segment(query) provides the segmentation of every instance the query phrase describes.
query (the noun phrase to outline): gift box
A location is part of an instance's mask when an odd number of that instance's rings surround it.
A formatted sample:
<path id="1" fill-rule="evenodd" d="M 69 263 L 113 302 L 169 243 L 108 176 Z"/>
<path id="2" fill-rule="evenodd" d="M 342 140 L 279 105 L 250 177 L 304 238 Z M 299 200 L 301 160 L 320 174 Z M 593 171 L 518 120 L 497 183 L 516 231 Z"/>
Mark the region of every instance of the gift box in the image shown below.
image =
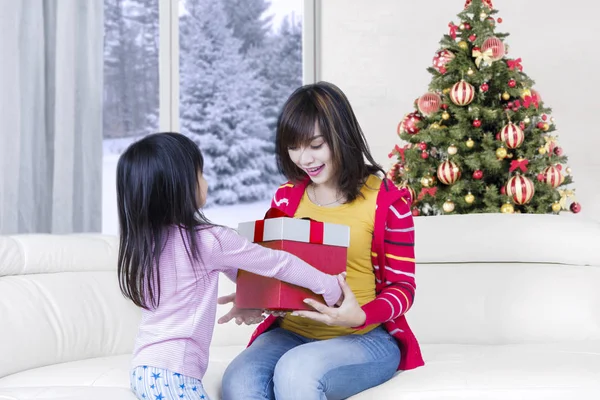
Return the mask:
<path id="1" fill-rule="evenodd" d="M 350 227 L 343 225 L 319 222 L 314 220 L 285 217 L 273 217 L 273 212 L 268 212 L 265 219 L 240 223 L 238 227 L 238 233 L 252 241 L 273 249 L 283 250 L 292 253 L 317 269 L 328 274 L 336 275 L 346 271 L 347 251 L 349 244 Z M 247 271 L 239 270 L 237 278 L 236 301 L 236 306 L 240 308 L 266 309 L 273 310 L 307 310 L 312 308 L 302 301 L 307 298 L 311 298 L 324 304 L 323 297 L 314 293 L 308 289 L 280 281 L 275 278 L 261 276 Z"/>

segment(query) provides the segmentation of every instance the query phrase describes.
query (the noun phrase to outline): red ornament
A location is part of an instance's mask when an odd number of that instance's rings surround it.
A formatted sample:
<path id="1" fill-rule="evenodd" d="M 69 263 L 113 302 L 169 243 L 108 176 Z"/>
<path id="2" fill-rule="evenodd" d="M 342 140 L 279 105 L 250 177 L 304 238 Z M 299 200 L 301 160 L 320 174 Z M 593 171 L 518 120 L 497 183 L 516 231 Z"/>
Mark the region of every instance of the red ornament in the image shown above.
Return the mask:
<path id="1" fill-rule="evenodd" d="M 500 60 L 505 54 L 505 46 L 503 42 L 499 38 L 495 37 L 488 37 L 484 42 L 482 46 L 481 51 L 485 53 L 487 50 L 491 50 L 492 54 L 490 58 L 494 61 Z"/>
<path id="2" fill-rule="evenodd" d="M 560 171 L 562 171 L 562 165 L 558 164 L 554 166 L 556 167 L 554 168 L 556 168 Z"/>
<path id="3" fill-rule="evenodd" d="M 570 205 L 570 210 L 575 214 L 580 212 L 581 211 L 581 207 L 580 203 L 575 202 Z"/>
<path id="4" fill-rule="evenodd" d="M 423 151 L 427 149 L 427 144 L 425 142 L 421 142 L 418 144 L 418 148 L 422 151 Z"/>
<path id="5" fill-rule="evenodd" d="M 495 137 L 496 140 L 500 140 L 500 133 L 497 133 Z"/>
<path id="6" fill-rule="evenodd" d="M 537 128 L 539 129 L 543 129 L 544 127 L 544 122 L 538 122 L 537 124 Z"/>
<path id="7" fill-rule="evenodd" d="M 559 186 L 564 182 L 564 177 L 561 172 L 558 166 L 550 166 L 546 168 L 542 171 L 543 179 L 544 182 L 553 188 L 557 188 Z"/>
<path id="8" fill-rule="evenodd" d="M 423 115 L 428 116 L 436 112 L 440 109 L 441 99 L 439 95 L 435 93 L 428 92 L 420 97 L 417 101 L 417 107 Z"/>
<path id="9" fill-rule="evenodd" d="M 496 22 L 494 18 L 493 17 L 490 17 L 486 18 L 486 21 L 493 27 L 494 27 Z"/>
<path id="10" fill-rule="evenodd" d="M 473 172 L 473 179 L 479 180 L 483 178 L 483 171 L 481 170 L 477 170 Z"/>
<path id="11" fill-rule="evenodd" d="M 450 94 L 450 98 L 456 105 L 463 106 L 470 104 L 473 100 L 475 91 L 473 86 L 465 81 L 461 80 L 454 85 L 451 89 Z"/>
<path id="12" fill-rule="evenodd" d="M 450 185 L 454 183 L 459 179 L 461 174 L 460 169 L 456 163 L 452 161 L 446 160 L 438 166 L 437 172 L 437 176 L 440 182 L 446 185 Z"/>
<path id="13" fill-rule="evenodd" d="M 472 125 L 477 128 L 479 128 L 481 125 L 481 120 L 477 119 L 475 119 L 474 121 L 473 119 Z"/>
<path id="14" fill-rule="evenodd" d="M 465 30 L 471 30 L 472 27 L 471 26 L 469 23 L 464 23 L 463 25 Z"/>
<path id="15" fill-rule="evenodd" d="M 538 181 L 542 182 L 546 179 L 545 178 L 543 173 L 539 173 L 537 176 Z"/>
<path id="16" fill-rule="evenodd" d="M 518 174 L 510 178 L 506 185 L 507 188 L 506 193 L 512 197 L 513 201 L 517 204 L 521 205 L 526 204 L 532 199 L 535 193 L 535 189 L 534 184 L 530 179 L 522 175 Z"/>
<path id="17" fill-rule="evenodd" d="M 500 137 L 502 141 L 506 144 L 508 148 L 513 149 L 518 148 L 523 143 L 524 139 L 524 135 L 523 131 L 519 126 L 515 125 L 510 121 L 509 124 L 505 125 L 500 132 Z"/>
<path id="18" fill-rule="evenodd" d="M 503 195 L 507 194 L 506 193 L 506 187 L 507 186 L 503 185 L 500 190 L 500 193 Z"/>
<path id="19" fill-rule="evenodd" d="M 448 108 L 448 104 L 442 104 L 441 107 L 442 109 L 446 110 Z"/>
<path id="20" fill-rule="evenodd" d="M 446 73 L 446 69 L 445 65 L 453 59 L 455 58 L 455 55 L 447 49 L 442 50 L 437 52 L 433 58 L 432 63 L 433 61 L 433 66 L 436 70 L 442 74 Z"/>
<path id="21" fill-rule="evenodd" d="M 421 156 L 422 159 L 426 159 L 429 158 L 429 154 L 425 151 L 422 151 Z"/>
<path id="22" fill-rule="evenodd" d="M 474 35 L 470 35 L 469 37 L 469 41 L 474 42 L 476 40 L 477 36 L 473 34 Z"/>
<path id="23" fill-rule="evenodd" d="M 523 131 L 525 128 L 525 124 L 522 120 L 519 124 L 519 126 Z"/>
<path id="24" fill-rule="evenodd" d="M 513 102 L 508 102 L 507 105 L 508 108 L 512 108 L 513 106 Z"/>
<path id="25" fill-rule="evenodd" d="M 543 114 L 541 118 L 542 118 L 543 121 L 546 121 L 547 119 L 547 115 L 545 114 Z"/>
<path id="26" fill-rule="evenodd" d="M 554 149 L 554 153 L 558 156 L 562 156 L 563 154 L 563 149 L 561 147 L 557 147 Z"/>
<path id="27" fill-rule="evenodd" d="M 503 21 L 501 17 L 500 16 L 497 20 L 498 23 L 502 23 Z"/>
<path id="28" fill-rule="evenodd" d="M 418 208 L 413 208 L 412 211 L 412 215 L 415 216 L 419 216 L 420 214 L 420 212 Z"/>
<path id="29" fill-rule="evenodd" d="M 480 87 L 480 91 L 483 92 L 487 92 L 489 89 L 489 85 L 487 83 L 483 83 Z"/>
<path id="30" fill-rule="evenodd" d="M 406 115 L 403 119 L 399 127 L 400 133 L 417 134 L 420 129 L 416 124 L 421 121 L 421 116 L 417 112 L 413 112 Z"/>
<path id="31" fill-rule="evenodd" d="M 516 81 L 514 79 L 510 79 L 508 82 L 508 86 L 511 88 L 514 88 L 516 85 Z"/>

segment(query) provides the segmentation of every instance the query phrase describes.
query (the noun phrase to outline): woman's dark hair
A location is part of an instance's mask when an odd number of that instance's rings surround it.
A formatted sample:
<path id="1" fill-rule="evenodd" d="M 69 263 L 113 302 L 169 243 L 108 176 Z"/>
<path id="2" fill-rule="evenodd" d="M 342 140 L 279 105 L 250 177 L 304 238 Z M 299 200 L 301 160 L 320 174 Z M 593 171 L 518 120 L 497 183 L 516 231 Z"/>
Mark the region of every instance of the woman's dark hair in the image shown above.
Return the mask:
<path id="1" fill-rule="evenodd" d="M 276 153 L 279 170 L 291 181 L 298 182 L 307 178 L 306 173 L 295 165 L 288 154 L 288 148 L 309 145 L 313 138 L 316 124 L 331 150 L 334 170 L 336 174 L 338 187 L 346 198 L 347 202 L 351 202 L 359 196 L 361 187 L 369 175 L 379 173 L 386 175 L 382 168 L 373 158 L 361 128 L 346 95 L 336 86 L 327 82 L 320 82 L 303 86 L 294 91 L 284 105 L 278 119 L 276 135 Z"/>
<path id="2" fill-rule="evenodd" d="M 197 260 L 199 256 L 195 234 L 199 227 L 207 227 L 212 225 L 198 209 L 197 199 L 198 181 L 198 174 L 203 172 L 204 161 L 200 150 L 196 144 L 184 135 L 168 132 L 152 134 L 130 145 L 120 157 L 117 167 L 117 200 L 120 231 L 118 262 L 118 275 L 120 288 L 123 294 L 137 305 L 144 308 L 157 307 L 160 302 L 159 260 L 169 233 L 168 226 L 177 226 L 184 242 L 190 259 Z"/>

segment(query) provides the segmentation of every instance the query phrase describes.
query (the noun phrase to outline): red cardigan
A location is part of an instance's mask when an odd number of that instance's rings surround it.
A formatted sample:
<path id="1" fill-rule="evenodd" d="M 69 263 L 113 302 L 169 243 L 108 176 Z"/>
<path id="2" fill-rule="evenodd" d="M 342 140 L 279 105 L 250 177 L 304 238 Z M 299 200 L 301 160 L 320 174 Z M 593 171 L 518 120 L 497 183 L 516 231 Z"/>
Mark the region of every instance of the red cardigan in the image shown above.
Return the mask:
<path id="1" fill-rule="evenodd" d="M 414 226 L 410 206 L 410 194 L 407 189 L 399 190 L 390 180 L 383 180 L 377 197 L 371 257 L 376 280 L 376 298 L 362 307 L 366 315 L 365 325 L 355 328 L 359 329 L 371 324 L 381 323 L 398 342 L 401 352 L 401 360 L 397 370 L 409 370 L 424 365 L 419 345 L 406 320 L 405 314 L 413 304 L 415 292 Z M 289 182 L 279 187 L 274 196 L 271 206 L 294 216 L 309 180 L 305 181 L 295 184 Z M 276 322 L 277 318 L 270 316 L 259 325 L 251 337 L 249 345 Z"/>

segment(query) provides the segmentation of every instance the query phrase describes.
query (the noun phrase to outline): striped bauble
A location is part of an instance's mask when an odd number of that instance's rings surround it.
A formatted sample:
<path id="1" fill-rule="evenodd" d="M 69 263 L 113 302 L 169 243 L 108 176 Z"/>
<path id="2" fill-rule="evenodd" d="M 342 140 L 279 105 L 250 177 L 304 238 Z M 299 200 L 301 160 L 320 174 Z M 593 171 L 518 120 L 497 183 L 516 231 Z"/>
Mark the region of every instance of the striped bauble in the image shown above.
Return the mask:
<path id="1" fill-rule="evenodd" d="M 437 174 L 439 181 L 447 185 L 454 184 L 460 177 L 461 173 L 459 168 L 457 164 L 451 161 L 447 160 L 438 165 Z"/>
<path id="2" fill-rule="evenodd" d="M 524 141 L 524 133 L 522 129 L 518 126 L 510 122 L 503 127 L 500 133 L 500 139 L 505 143 L 508 148 L 513 149 L 518 148 Z"/>
<path id="3" fill-rule="evenodd" d="M 519 174 L 517 174 L 509 179 L 506 185 L 506 194 L 512 197 L 513 201 L 517 204 L 521 205 L 526 204 L 533 198 L 535 192 L 534 183 L 528 178 Z"/>
<path id="4" fill-rule="evenodd" d="M 473 99 L 475 96 L 475 88 L 469 83 L 462 80 L 456 83 L 450 90 L 450 100 L 458 106 L 465 106 L 473 101 Z"/>
<path id="5" fill-rule="evenodd" d="M 544 178 L 543 182 L 554 188 L 556 188 L 561 185 L 564 181 L 564 177 L 561 172 L 557 167 L 553 166 L 549 166 L 544 169 L 542 173 Z"/>

